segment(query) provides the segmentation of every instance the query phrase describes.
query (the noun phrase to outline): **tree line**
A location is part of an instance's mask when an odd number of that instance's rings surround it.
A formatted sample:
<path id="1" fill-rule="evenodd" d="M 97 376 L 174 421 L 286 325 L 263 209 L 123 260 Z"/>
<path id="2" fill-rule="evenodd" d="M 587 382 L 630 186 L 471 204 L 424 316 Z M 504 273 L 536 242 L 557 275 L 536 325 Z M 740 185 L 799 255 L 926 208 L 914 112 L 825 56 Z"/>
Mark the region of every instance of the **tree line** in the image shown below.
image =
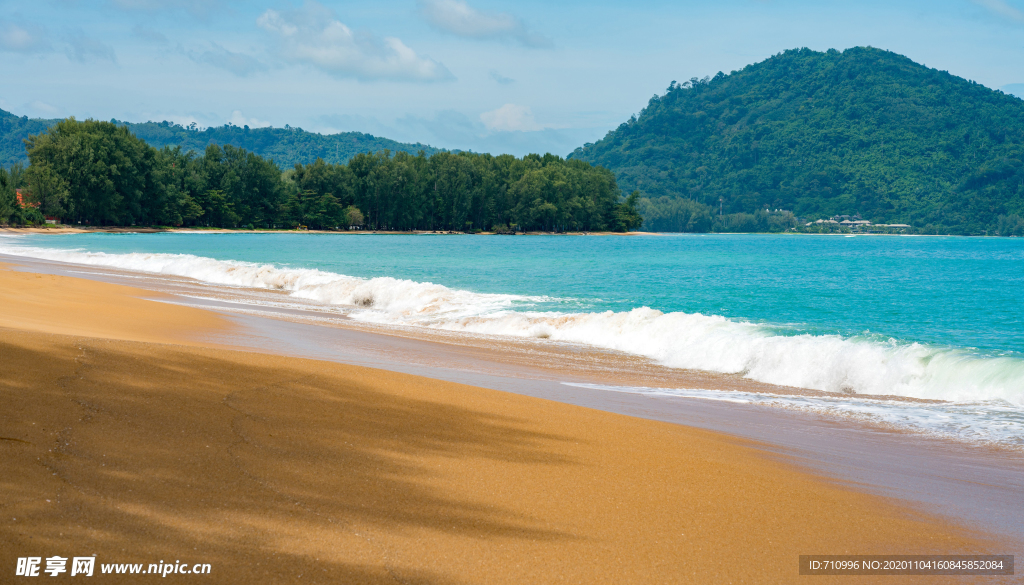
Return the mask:
<path id="1" fill-rule="evenodd" d="M 637 206 L 644 220 L 644 228 L 655 232 L 727 233 L 749 233 L 753 232 L 770 233 L 784 232 L 798 227 L 799 221 L 791 211 L 783 210 L 759 209 L 752 213 L 740 212 L 725 214 L 721 213 L 722 208 L 717 208 L 689 199 L 663 196 L 658 198 L 639 198 Z"/>
<path id="2" fill-rule="evenodd" d="M 622 197 L 613 174 L 605 168 L 548 154 L 524 156 L 437 152 L 432 154 L 383 151 L 357 154 L 346 164 L 330 164 L 319 158 L 308 164 L 297 163 L 283 172 L 274 162 L 236 146 L 209 145 L 201 155 L 178 146 L 155 149 L 123 126 L 108 122 L 68 118 L 25 140 L 30 165 L 20 174 L 29 200 L 42 215 L 58 218 L 64 223 L 103 226 L 151 225 L 155 226 L 344 229 L 354 226 L 376 230 L 513 231 L 629 231 L 643 222 L 636 208 L 639 194 Z"/>
<path id="3" fill-rule="evenodd" d="M 14 163 L 8 170 L 0 166 L 0 225 L 27 225 L 40 224 L 44 223 L 44 217 L 35 207 L 22 205 L 18 198 L 18 190 L 25 186 L 25 168 L 19 163 Z"/>

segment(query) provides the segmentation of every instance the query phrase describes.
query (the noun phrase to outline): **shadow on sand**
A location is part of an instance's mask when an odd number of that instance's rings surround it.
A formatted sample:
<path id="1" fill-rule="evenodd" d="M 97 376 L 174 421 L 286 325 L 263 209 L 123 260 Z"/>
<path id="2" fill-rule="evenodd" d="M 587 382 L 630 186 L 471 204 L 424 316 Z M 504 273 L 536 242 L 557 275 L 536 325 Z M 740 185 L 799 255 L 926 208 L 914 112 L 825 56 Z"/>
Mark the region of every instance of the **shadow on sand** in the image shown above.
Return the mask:
<path id="1" fill-rule="evenodd" d="M 413 391 L 407 376 L 273 356 L 7 332 L 0 330 L 0 391 L 5 408 L 0 410 L 0 435 L 15 441 L 0 441 L 0 457 L 12 471 L 0 480 L 5 502 L 0 504 L 3 572 L 18 556 L 96 556 L 100 564 L 172 562 L 212 564 L 214 582 L 452 583 L 452 576 L 402 565 L 380 535 L 385 531 L 475 539 L 479 542 L 576 539 L 538 519 L 448 488 L 452 474 L 471 474 L 497 462 L 550 466 L 574 466 L 574 461 L 556 453 L 558 443 L 576 439 L 531 431 L 526 421 L 496 414 L 501 408 L 469 408 L 471 388 L 427 380 Z M 133 582 L 134 577 L 108 575 L 103 582 Z M 461 485 L 472 485 L 474 477 L 460 477 Z M 501 401 L 489 394 L 481 400 Z"/>

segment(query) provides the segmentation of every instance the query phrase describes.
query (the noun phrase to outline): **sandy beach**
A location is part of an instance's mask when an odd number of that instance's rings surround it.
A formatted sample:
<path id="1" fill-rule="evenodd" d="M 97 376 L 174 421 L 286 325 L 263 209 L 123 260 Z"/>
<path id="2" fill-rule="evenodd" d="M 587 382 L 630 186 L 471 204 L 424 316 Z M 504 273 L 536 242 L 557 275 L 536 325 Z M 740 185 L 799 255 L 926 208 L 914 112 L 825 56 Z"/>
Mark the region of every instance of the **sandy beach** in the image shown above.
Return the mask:
<path id="1" fill-rule="evenodd" d="M 96 555 L 97 563 L 210 563 L 211 575 L 173 578 L 221 583 L 794 583 L 800 554 L 1008 554 L 1006 544 L 986 533 L 850 487 L 771 456 L 749 439 L 394 371 L 234 349 L 220 342 L 239 325 L 211 311 L 156 302 L 152 291 L 70 277 L 17 272 L 0 265 L 0 393 L 0 443 L 4 464 L 0 526 L 1 570 L 12 574 L 16 557 Z M 820 582 L 869 582 L 869 577 L 816 577 Z M 101 575 L 101 582 L 139 582 L 141 577 Z M 907 582 L 946 582 L 943 577 L 917 577 Z"/>

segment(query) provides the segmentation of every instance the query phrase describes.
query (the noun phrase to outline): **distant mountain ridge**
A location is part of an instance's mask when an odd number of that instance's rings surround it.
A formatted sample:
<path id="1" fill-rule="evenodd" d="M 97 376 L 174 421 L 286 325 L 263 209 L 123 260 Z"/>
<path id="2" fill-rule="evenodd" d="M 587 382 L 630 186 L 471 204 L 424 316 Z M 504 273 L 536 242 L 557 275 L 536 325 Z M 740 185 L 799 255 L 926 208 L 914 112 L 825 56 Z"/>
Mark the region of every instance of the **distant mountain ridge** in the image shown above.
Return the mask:
<path id="1" fill-rule="evenodd" d="M 117 124 L 127 126 L 135 135 L 157 148 L 180 145 L 185 151 L 193 150 L 201 154 L 209 144 L 230 145 L 241 148 L 273 160 L 284 170 L 297 163 L 306 164 L 314 162 L 318 157 L 330 163 L 344 164 L 355 154 L 377 152 L 385 149 L 394 152 L 404 151 L 414 155 L 423 150 L 428 156 L 444 150 L 418 143 L 410 144 L 357 132 L 349 132 L 327 135 L 305 131 L 299 128 L 252 128 L 229 125 L 199 129 L 166 122 L 132 123 L 110 120 Z M 0 165 L 6 167 L 17 162 L 29 164 L 22 140 L 32 134 L 43 132 L 60 120 L 31 119 L 0 110 Z"/>
<path id="2" fill-rule="evenodd" d="M 806 220 L 848 213 L 879 223 L 908 223 L 925 233 L 995 234 L 1024 215 L 1024 100 L 919 64 L 895 53 L 868 47 L 837 51 L 790 50 L 730 74 L 670 84 L 666 94 L 653 97 L 643 111 L 595 143 L 580 147 L 569 156 L 612 169 L 623 191 L 640 190 L 646 228 L 667 231 L 707 231 L 720 214 L 749 215 L 786 208 Z"/>
<path id="3" fill-rule="evenodd" d="M 23 140 L 29 136 L 43 132 L 59 120 L 30 119 L 26 116 L 19 117 L 0 108 L 0 167 L 6 168 L 15 163 L 21 163 L 27 167 L 28 160 Z"/>

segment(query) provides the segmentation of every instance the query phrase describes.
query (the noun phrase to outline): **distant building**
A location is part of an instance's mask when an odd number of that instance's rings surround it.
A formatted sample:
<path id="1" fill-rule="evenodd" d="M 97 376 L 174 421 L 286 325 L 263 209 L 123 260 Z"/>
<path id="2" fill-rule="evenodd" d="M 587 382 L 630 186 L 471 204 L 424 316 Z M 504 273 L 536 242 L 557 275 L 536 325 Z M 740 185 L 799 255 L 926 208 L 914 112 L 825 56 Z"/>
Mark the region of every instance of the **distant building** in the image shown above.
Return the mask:
<path id="1" fill-rule="evenodd" d="M 17 199 L 19 206 L 26 207 L 39 208 L 39 203 L 25 202 L 24 198 L 27 194 L 24 189 L 16 189 L 16 193 Z"/>

